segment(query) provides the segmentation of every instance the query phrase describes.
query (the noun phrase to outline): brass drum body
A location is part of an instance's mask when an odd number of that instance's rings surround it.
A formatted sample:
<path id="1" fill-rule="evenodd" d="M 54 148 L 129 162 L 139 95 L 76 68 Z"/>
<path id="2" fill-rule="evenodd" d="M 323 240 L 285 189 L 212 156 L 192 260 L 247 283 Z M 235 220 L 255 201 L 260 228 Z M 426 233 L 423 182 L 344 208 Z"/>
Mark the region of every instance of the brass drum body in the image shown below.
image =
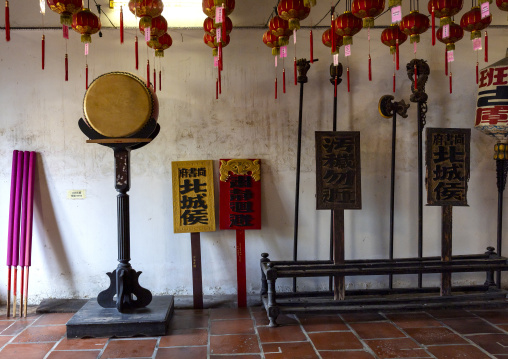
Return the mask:
<path id="1" fill-rule="evenodd" d="M 131 136 L 143 128 L 151 118 L 157 121 L 159 108 L 157 97 L 151 88 L 148 89 L 145 82 L 133 74 L 124 72 L 111 72 L 100 76 L 91 83 L 85 94 L 84 101 L 84 112 L 85 120 L 89 126 L 102 135 L 107 137 L 118 138 Z"/>

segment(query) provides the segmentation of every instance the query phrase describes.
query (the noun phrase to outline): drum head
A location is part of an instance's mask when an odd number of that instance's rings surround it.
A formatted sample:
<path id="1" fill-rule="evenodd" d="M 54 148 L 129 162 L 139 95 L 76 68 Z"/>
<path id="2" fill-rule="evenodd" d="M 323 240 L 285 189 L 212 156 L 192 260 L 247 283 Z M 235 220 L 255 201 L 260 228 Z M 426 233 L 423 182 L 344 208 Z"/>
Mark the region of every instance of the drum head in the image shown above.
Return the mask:
<path id="1" fill-rule="evenodd" d="M 152 115 L 154 108 L 154 103 L 151 92 L 142 80 L 128 73 L 115 72 L 103 75 L 94 80 L 89 87 L 85 95 L 84 102 L 84 112 L 87 123 L 96 131 L 101 134 L 108 137 L 127 137 L 137 132 L 145 125 Z"/>

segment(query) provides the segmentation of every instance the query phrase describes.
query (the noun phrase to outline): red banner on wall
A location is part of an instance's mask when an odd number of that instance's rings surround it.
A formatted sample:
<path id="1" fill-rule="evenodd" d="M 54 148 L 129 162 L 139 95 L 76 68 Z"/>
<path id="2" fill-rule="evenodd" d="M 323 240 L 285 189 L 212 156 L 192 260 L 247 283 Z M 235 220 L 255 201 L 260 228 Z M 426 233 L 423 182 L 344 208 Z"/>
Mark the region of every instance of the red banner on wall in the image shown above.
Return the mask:
<path id="1" fill-rule="evenodd" d="M 261 229 L 261 192 L 260 163 L 260 159 L 221 159 L 220 170 L 220 229 Z"/>

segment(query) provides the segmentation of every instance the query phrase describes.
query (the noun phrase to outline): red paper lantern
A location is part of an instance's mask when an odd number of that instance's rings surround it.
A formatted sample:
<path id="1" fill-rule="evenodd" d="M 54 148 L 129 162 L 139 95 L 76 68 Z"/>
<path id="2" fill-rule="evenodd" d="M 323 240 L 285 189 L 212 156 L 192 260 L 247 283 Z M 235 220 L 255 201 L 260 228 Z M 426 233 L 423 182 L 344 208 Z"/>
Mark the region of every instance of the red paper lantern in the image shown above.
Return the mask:
<path id="1" fill-rule="evenodd" d="M 351 10 L 353 15 L 359 18 L 363 19 L 363 27 L 369 28 L 374 26 L 374 18 L 382 13 L 384 9 L 385 5 L 385 0 L 353 0 Z"/>
<path id="2" fill-rule="evenodd" d="M 463 38 L 464 34 L 464 32 L 462 28 L 457 23 L 456 25 L 453 21 L 449 24 L 449 37 L 445 38 L 443 38 L 443 27 L 441 27 L 437 30 L 436 35 L 436 36 L 438 40 L 446 45 L 446 49 L 449 51 L 455 50 L 455 43 Z"/>
<path id="3" fill-rule="evenodd" d="M 204 43 L 213 49 L 213 55 L 216 56 L 218 55 L 218 51 L 217 49 L 219 45 L 220 44 L 216 41 L 216 37 L 212 36 L 208 34 L 204 34 Z M 222 46 L 223 48 L 227 46 L 230 42 L 230 36 L 226 34 L 226 39 L 224 40 L 223 38 L 222 42 Z"/>
<path id="4" fill-rule="evenodd" d="M 440 27 L 446 24 L 450 24 L 452 22 L 451 17 L 459 13 L 463 6 L 463 0 L 430 0 L 428 3 L 428 11 L 432 14 L 433 10 L 435 15 L 440 18 Z"/>
<path id="5" fill-rule="evenodd" d="M 202 3 L 202 7 L 203 11 L 207 16 L 211 18 L 215 18 L 216 8 L 217 6 L 222 7 L 222 5 L 224 5 L 226 14 L 226 16 L 229 16 L 233 11 L 235 7 L 235 0 L 203 0 Z"/>
<path id="6" fill-rule="evenodd" d="M 306 6 L 305 5 L 303 0 L 281 0 L 278 5 L 277 10 L 278 13 L 281 18 L 288 21 L 290 30 L 296 30 L 300 29 L 300 20 L 307 18 L 310 13 L 310 7 Z"/>
<path id="7" fill-rule="evenodd" d="M 82 9 L 82 0 L 46 0 L 48 5 L 52 11 L 56 12 L 56 13 L 60 14 L 60 22 L 62 25 L 71 26 L 72 24 L 72 16 L 80 10 Z"/>
<path id="8" fill-rule="evenodd" d="M 492 14 L 482 19 L 481 16 L 481 12 L 480 7 L 475 6 L 469 11 L 464 14 L 463 15 L 460 22 L 460 26 L 466 31 L 471 32 L 471 40 L 477 38 L 481 38 L 481 31 L 489 26 L 492 20 Z"/>
<path id="9" fill-rule="evenodd" d="M 150 41 L 148 42 L 153 42 L 157 41 L 158 38 L 167 32 L 168 27 L 166 19 L 161 15 L 156 17 L 151 18 L 150 29 Z M 140 20 L 139 25 L 139 29 L 142 34 L 144 34 L 145 30 L 145 26 L 144 25 Z"/>
<path id="10" fill-rule="evenodd" d="M 381 35 L 381 42 L 390 48 L 390 54 L 396 54 L 397 40 L 399 46 L 407 40 L 407 35 L 401 31 L 398 25 L 392 24 L 389 28 L 384 29 Z"/>
<path id="11" fill-rule="evenodd" d="M 422 14 L 415 10 L 403 17 L 400 24 L 400 28 L 405 34 L 410 36 L 410 43 L 420 43 L 420 35 L 429 29 L 430 22 L 427 16 Z"/>
<path id="12" fill-rule="evenodd" d="M 508 0 L 496 0 L 496 4 L 500 10 L 504 11 L 508 11 Z"/>
<path id="13" fill-rule="evenodd" d="M 203 27 L 205 32 L 213 36 L 216 36 L 216 28 L 221 26 L 220 25 L 222 24 L 215 24 L 213 19 L 208 17 L 204 19 Z M 226 34 L 230 34 L 233 28 L 232 20 L 228 17 L 226 17 Z"/>
<path id="14" fill-rule="evenodd" d="M 352 37 L 362 29 L 362 20 L 354 15 L 349 11 L 345 11 L 343 14 L 339 15 L 335 21 L 335 30 L 338 35 L 343 36 L 343 45 L 353 44 L 353 40 Z"/>
<path id="15" fill-rule="evenodd" d="M 172 46 L 172 40 L 171 36 L 167 33 L 166 33 L 157 38 L 156 41 L 151 41 L 147 42 L 147 45 L 155 50 L 155 56 L 160 57 L 164 57 L 164 50 L 165 50 Z"/>
<path id="16" fill-rule="evenodd" d="M 270 20 L 269 24 L 269 28 L 272 33 L 278 38 L 278 46 L 284 46 L 289 44 L 289 38 L 292 34 L 292 30 L 289 29 L 289 22 L 277 15 Z"/>
<path id="17" fill-rule="evenodd" d="M 272 55 L 277 56 L 279 52 L 278 36 L 274 35 L 270 30 L 267 30 L 263 35 L 263 41 L 268 47 L 272 48 Z"/>
<path id="18" fill-rule="evenodd" d="M 150 27 L 152 19 L 161 15 L 164 7 L 162 0 L 129 0 L 129 9 L 135 16 L 140 17 L 140 26 L 146 27 Z"/>
<path id="19" fill-rule="evenodd" d="M 91 35 L 97 33 L 101 28 L 101 23 L 98 17 L 92 12 L 88 9 L 84 8 L 73 15 L 72 20 L 72 27 L 76 32 L 81 33 L 81 42 L 86 43 L 92 43 Z"/>
<path id="20" fill-rule="evenodd" d="M 326 46 L 332 48 L 332 32 L 335 37 L 335 43 L 336 49 L 334 53 L 332 50 L 332 54 L 337 54 L 339 53 L 339 49 L 343 44 L 343 37 L 333 32 L 331 28 L 329 28 L 323 33 L 322 38 L 322 43 Z"/>

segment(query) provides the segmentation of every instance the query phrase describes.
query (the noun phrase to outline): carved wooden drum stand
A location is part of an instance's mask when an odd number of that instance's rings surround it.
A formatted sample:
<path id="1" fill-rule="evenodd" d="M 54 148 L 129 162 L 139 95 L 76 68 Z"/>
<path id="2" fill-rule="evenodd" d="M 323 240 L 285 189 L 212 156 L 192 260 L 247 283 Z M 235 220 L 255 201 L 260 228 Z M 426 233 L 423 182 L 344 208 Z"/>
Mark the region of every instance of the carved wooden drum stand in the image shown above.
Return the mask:
<path id="1" fill-rule="evenodd" d="M 85 119 L 80 119 L 78 123 L 81 130 L 89 139 L 86 143 L 98 143 L 113 149 L 115 161 L 115 188 L 118 192 L 117 201 L 118 247 L 118 267 L 111 273 L 107 273 L 111 282 L 109 288 L 101 292 L 98 296 L 97 301 L 102 308 L 115 308 L 122 313 L 135 309 L 147 307 L 153 299 L 150 291 L 140 286 L 138 280 L 140 273 L 133 269 L 130 264 L 130 235 L 129 212 L 129 197 L 127 193 L 130 188 L 130 151 L 137 149 L 147 144 L 156 137 L 161 127 L 157 124 L 158 110 L 158 101 L 151 89 L 146 87 L 143 81 L 130 73 L 118 72 L 111 72 L 103 75 L 94 80 L 85 94 L 84 103 L 84 109 Z"/>

